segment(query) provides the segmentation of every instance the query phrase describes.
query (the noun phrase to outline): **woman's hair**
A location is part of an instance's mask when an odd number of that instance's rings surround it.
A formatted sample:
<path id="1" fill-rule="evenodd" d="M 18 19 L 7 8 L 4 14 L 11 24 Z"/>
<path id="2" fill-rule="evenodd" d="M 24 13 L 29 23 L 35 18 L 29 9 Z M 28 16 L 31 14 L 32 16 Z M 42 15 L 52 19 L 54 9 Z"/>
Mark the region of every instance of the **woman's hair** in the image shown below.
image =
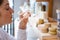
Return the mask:
<path id="1" fill-rule="evenodd" d="M 0 6 L 3 2 L 3 0 L 0 0 Z"/>

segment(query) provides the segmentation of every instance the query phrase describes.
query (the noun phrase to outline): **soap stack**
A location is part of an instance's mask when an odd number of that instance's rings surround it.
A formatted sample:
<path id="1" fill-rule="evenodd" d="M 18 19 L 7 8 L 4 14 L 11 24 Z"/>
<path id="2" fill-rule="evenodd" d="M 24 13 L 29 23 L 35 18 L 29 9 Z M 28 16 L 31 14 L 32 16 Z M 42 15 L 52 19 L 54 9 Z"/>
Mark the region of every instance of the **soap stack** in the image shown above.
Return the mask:
<path id="1" fill-rule="evenodd" d="M 56 35 L 57 33 L 57 28 L 53 27 L 49 27 L 49 33 L 53 35 Z"/>
<path id="2" fill-rule="evenodd" d="M 49 30 L 47 29 L 52 26 L 51 25 L 50 23 L 44 23 L 44 24 L 40 24 L 38 25 L 38 29 L 43 33 L 48 33 Z M 40 22 L 42 23 L 42 21 Z"/>

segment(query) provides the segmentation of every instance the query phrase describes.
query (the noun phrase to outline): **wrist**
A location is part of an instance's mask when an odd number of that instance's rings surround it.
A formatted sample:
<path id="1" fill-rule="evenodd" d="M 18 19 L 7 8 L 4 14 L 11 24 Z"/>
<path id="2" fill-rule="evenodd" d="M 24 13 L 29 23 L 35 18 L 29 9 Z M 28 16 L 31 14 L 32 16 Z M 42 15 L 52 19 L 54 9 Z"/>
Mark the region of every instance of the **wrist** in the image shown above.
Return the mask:
<path id="1" fill-rule="evenodd" d="M 20 26 L 19 29 L 25 30 L 26 28 L 26 26 Z"/>

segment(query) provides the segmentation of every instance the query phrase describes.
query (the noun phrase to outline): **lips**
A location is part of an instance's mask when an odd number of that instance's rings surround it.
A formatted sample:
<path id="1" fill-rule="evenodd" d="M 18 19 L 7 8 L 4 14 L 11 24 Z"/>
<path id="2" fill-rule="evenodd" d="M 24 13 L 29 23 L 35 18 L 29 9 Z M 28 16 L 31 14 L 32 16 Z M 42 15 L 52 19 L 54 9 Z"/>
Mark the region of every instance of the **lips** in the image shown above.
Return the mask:
<path id="1" fill-rule="evenodd" d="M 10 19 L 12 20 L 12 15 L 10 15 L 9 18 Z"/>
<path id="2" fill-rule="evenodd" d="M 12 17 L 13 16 L 9 17 L 12 18 Z"/>

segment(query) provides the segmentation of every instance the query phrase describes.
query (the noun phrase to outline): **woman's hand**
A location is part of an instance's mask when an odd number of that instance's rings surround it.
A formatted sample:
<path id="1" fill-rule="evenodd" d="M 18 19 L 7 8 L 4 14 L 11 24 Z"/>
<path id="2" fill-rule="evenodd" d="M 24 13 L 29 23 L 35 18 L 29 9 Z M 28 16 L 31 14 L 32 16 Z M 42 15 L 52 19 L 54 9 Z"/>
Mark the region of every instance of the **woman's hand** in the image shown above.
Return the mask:
<path id="1" fill-rule="evenodd" d="M 23 13 L 22 11 L 20 14 L 20 20 L 21 20 L 19 24 L 19 29 L 26 29 L 26 26 L 28 21 L 28 17 L 31 16 L 29 12 Z"/>

